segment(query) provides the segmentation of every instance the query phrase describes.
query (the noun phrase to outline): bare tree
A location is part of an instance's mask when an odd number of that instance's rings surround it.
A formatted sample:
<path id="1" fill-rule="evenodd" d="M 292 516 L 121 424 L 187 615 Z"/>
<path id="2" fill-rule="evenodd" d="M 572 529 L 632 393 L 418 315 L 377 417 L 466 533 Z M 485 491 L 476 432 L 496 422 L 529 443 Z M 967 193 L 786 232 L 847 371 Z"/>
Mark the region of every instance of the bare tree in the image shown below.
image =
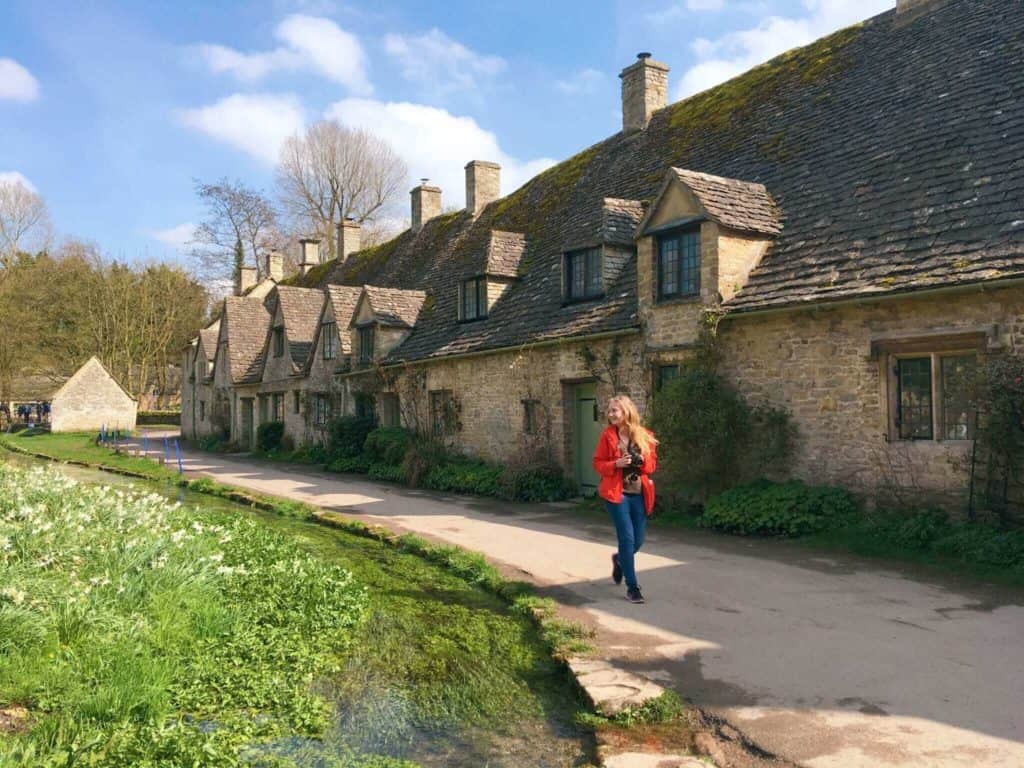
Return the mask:
<path id="1" fill-rule="evenodd" d="M 224 178 L 212 184 L 195 181 L 196 193 L 205 206 L 207 217 L 196 229 L 191 251 L 198 271 L 205 281 L 214 282 L 238 279 L 235 252 L 237 244 L 241 243 L 245 262 L 256 266 L 259 277 L 265 277 L 266 265 L 263 256 L 269 249 L 278 247 L 281 237 L 277 227 L 277 214 L 272 204 L 262 193 L 236 181 Z"/>
<path id="2" fill-rule="evenodd" d="M 387 142 L 364 130 L 345 127 L 334 121 L 321 121 L 310 126 L 303 135 L 289 138 L 283 146 L 277 170 L 278 193 L 284 210 L 298 227 L 319 234 L 330 259 L 336 255 L 336 227 L 344 218 L 352 218 L 363 224 L 374 221 L 393 203 L 408 177 L 408 170 L 404 162 Z"/>
<path id="3" fill-rule="evenodd" d="M 51 235 L 51 227 L 47 207 L 43 198 L 19 180 L 13 181 L 0 181 L 0 267 L 7 268 L 18 253 L 31 249 L 42 250 L 48 246 Z"/>

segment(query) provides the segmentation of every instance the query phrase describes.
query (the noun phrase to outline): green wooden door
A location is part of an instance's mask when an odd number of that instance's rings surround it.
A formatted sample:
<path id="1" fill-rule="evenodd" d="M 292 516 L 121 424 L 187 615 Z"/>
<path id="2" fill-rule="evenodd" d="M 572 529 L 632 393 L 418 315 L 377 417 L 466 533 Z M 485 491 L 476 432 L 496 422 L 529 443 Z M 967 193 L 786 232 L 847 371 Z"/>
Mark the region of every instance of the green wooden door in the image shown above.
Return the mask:
<path id="1" fill-rule="evenodd" d="M 597 401 L 595 384 L 583 384 L 575 387 L 575 411 L 576 459 L 576 480 L 584 496 L 593 496 L 596 492 L 600 476 L 593 470 L 592 460 L 596 445 L 604 426 L 604 421 L 601 417 Z"/>

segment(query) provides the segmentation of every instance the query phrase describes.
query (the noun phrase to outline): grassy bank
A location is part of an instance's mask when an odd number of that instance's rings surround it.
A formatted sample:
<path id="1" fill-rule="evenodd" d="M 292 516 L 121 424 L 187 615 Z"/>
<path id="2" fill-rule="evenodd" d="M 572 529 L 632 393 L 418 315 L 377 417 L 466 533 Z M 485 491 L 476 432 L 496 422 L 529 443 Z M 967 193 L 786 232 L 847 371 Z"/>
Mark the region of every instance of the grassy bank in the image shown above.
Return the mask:
<path id="1" fill-rule="evenodd" d="M 0 761 L 52 766 L 238 765 L 238 760 L 280 740 L 322 734 L 332 710 L 328 700 L 310 687 L 314 679 L 342 667 L 347 652 L 367 612 L 366 593 L 346 570 L 309 555 L 288 539 L 245 517 L 182 508 L 154 494 L 78 484 L 54 471 L 18 470 L 0 465 L 0 658 L 0 707 L 23 714 L 0 746 Z M 338 752 L 338 765 L 361 765 L 359 757 Z"/>

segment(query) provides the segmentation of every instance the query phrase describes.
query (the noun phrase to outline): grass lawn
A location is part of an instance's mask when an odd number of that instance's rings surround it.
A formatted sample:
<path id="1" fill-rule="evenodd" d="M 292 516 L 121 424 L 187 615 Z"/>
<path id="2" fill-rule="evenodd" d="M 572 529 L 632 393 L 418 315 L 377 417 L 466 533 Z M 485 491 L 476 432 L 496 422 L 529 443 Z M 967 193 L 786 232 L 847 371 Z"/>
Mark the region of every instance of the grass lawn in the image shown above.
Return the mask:
<path id="1" fill-rule="evenodd" d="M 151 459 L 133 457 L 125 453 L 116 453 L 111 449 L 95 443 L 95 435 L 91 433 L 37 433 L 31 430 L 11 434 L 0 433 L 0 448 L 4 445 L 57 460 L 81 463 L 92 466 L 101 466 L 132 472 L 157 480 L 175 480 L 179 478 L 176 468 L 172 469 L 173 463 L 166 468 Z M 155 452 L 162 449 L 162 441 L 151 441 L 151 455 L 155 456 Z"/>

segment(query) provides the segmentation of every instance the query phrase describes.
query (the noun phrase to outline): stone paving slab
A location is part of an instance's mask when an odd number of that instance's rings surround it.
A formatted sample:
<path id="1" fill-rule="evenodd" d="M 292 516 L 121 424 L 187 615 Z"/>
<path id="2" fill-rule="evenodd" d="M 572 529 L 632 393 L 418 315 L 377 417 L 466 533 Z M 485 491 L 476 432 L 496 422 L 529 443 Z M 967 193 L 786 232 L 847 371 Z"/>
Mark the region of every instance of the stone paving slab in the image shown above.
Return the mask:
<path id="1" fill-rule="evenodd" d="M 647 678 L 631 673 L 606 660 L 573 658 L 568 661 L 569 665 L 578 682 L 599 712 L 607 716 L 613 716 L 629 708 L 640 705 L 663 694 L 665 689 Z"/>
<path id="2" fill-rule="evenodd" d="M 629 752 L 606 758 L 603 762 L 604 768 L 709 768 L 709 763 L 690 756 L 653 754 L 636 752 Z"/>

